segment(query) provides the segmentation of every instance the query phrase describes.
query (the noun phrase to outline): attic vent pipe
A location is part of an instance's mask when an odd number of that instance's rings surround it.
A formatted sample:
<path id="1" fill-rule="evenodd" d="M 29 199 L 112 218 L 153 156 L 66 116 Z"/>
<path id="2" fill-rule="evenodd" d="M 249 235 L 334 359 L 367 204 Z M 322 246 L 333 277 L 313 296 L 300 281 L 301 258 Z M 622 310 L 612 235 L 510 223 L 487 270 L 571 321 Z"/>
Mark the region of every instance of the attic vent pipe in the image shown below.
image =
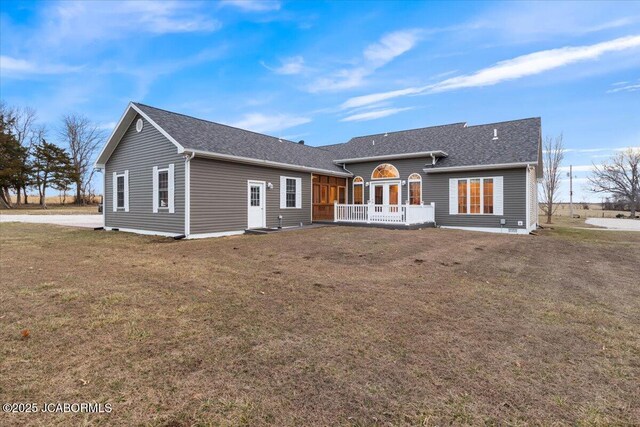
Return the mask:
<path id="1" fill-rule="evenodd" d="M 298 144 L 303 145 L 305 144 L 305 141 L 304 140 L 300 140 L 298 143 Z"/>
<path id="2" fill-rule="evenodd" d="M 375 140 L 372 140 L 372 145 L 375 145 Z"/>
<path id="3" fill-rule="evenodd" d="M 494 134 L 492 140 L 498 140 L 497 129 L 498 128 L 494 128 Z"/>

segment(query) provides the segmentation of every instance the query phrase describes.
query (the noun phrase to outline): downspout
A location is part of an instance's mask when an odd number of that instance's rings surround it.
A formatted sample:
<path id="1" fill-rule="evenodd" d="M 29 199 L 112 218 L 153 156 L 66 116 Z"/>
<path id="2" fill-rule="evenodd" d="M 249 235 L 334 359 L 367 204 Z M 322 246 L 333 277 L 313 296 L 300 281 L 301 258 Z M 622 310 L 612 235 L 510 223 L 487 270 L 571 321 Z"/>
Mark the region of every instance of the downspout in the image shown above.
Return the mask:
<path id="1" fill-rule="evenodd" d="M 184 236 L 187 237 L 191 234 L 190 231 L 190 162 L 195 156 L 195 152 L 193 152 L 189 155 L 185 152 L 185 209 L 185 217 Z"/>
<path id="2" fill-rule="evenodd" d="M 344 171 L 352 175 L 353 178 L 353 173 L 350 171 L 346 169 L 346 163 L 342 163 L 342 167 Z M 347 179 L 347 196 L 345 201 L 347 202 L 349 201 L 348 196 L 348 191 L 349 187 L 348 182 L 348 177 Z M 363 193 L 364 191 L 364 186 L 363 188 Z M 363 195 L 364 197 L 364 194 Z M 352 196 L 353 198 L 353 195 Z"/>

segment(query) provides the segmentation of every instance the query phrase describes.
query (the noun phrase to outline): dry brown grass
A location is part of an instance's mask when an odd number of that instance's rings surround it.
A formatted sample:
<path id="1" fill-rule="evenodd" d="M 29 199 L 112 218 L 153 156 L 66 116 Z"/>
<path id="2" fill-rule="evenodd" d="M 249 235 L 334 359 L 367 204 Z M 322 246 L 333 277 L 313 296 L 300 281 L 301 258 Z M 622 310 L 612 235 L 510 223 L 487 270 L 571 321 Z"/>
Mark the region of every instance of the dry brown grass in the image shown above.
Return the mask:
<path id="1" fill-rule="evenodd" d="M 407 231 L 338 227 L 256 236 L 187 241 L 29 224 L 0 224 L 2 274 L 0 280 L 0 394 L 3 401 L 64 402 L 96 401 L 113 403 L 110 415 L 2 415 L 1 423 L 17 425 L 327 425 L 572 424 L 595 425 L 640 423 L 640 289 L 638 275 L 640 234 L 560 228 L 541 231 L 538 236 L 508 236 L 439 229 Z M 22 339 L 21 330 L 29 329 L 30 339 Z"/>

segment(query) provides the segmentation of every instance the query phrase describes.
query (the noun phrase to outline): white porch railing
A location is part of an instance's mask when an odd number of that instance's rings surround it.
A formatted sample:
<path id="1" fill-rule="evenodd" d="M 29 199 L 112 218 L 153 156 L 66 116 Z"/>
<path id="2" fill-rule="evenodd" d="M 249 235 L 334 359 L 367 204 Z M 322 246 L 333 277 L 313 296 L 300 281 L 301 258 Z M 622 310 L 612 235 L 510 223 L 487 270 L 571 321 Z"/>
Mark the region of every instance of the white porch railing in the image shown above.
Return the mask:
<path id="1" fill-rule="evenodd" d="M 428 205 L 376 205 L 372 203 L 366 204 L 342 204 L 334 203 L 334 222 L 343 222 L 375 223 L 384 224 L 401 224 L 408 225 L 435 222 L 435 202 Z"/>

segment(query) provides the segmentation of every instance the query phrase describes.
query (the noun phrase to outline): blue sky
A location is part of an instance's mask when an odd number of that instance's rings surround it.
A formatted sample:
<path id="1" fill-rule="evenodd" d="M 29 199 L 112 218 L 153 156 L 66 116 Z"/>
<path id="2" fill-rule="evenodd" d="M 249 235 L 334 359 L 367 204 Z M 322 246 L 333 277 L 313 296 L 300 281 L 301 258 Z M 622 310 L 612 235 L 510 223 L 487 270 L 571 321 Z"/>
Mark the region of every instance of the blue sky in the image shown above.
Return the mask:
<path id="1" fill-rule="evenodd" d="M 52 141 L 62 113 L 81 111 L 110 132 L 131 99 L 167 109 L 315 145 L 343 142 L 353 136 L 464 121 L 476 124 L 536 116 L 542 117 L 544 135 L 555 136 L 563 132 L 567 150 L 565 164 L 575 165 L 577 199 L 601 200 L 585 191 L 585 178 L 591 163 L 601 161 L 622 147 L 640 147 L 640 2 L 601 3 L 391 2 L 282 2 L 278 1 L 174 2 L 18 2 L 2 1 L 0 19 L 0 87 L 2 99 L 13 105 L 30 105 L 38 110 L 40 121 L 49 127 Z"/>

